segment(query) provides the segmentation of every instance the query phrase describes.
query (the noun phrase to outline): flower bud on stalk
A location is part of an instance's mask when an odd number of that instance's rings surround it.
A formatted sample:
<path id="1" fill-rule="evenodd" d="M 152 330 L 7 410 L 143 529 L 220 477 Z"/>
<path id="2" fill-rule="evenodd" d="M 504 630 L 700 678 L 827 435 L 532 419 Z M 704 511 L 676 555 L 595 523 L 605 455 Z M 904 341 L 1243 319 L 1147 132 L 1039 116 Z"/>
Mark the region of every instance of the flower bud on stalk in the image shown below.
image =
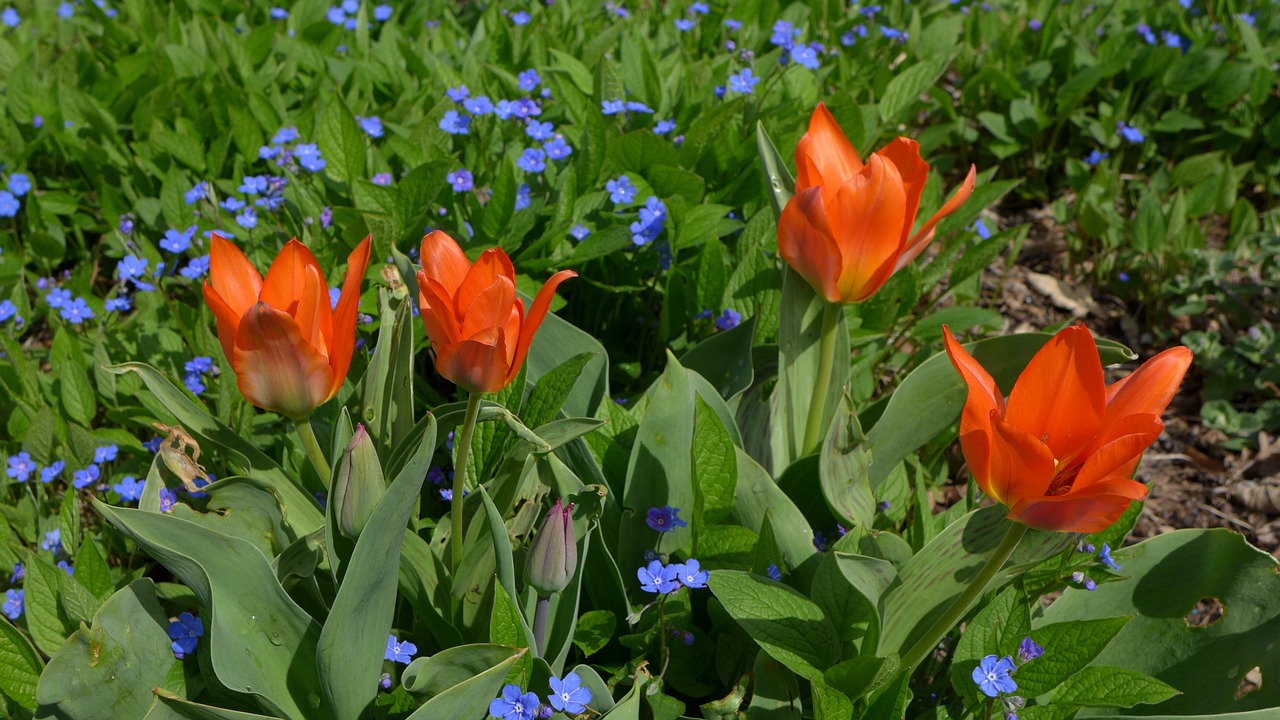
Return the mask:
<path id="1" fill-rule="evenodd" d="M 554 507 L 548 512 L 531 545 L 526 568 L 526 583 L 537 590 L 540 596 L 548 596 L 561 591 L 568 586 L 576 570 L 577 562 L 576 538 L 572 518 L 573 504 L 564 505 L 561 500 L 557 500 Z"/>
<path id="2" fill-rule="evenodd" d="M 363 424 L 359 424 L 343 456 L 332 490 L 332 502 L 339 532 L 346 537 L 356 539 L 371 515 L 386 489 L 385 479 L 373 443 Z"/>

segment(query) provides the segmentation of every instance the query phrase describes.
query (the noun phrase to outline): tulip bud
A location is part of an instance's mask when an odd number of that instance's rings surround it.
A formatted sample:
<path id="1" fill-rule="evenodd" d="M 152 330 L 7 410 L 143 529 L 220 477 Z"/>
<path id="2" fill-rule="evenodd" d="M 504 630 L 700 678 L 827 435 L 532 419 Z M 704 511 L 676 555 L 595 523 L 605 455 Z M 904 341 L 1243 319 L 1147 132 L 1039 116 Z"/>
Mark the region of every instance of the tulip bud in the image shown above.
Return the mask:
<path id="1" fill-rule="evenodd" d="M 387 488 L 375 448 L 363 424 L 359 424 L 342 458 L 332 490 L 331 501 L 339 533 L 354 540 L 360 533 Z"/>
<path id="2" fill-rule="evenodd" d="M 537 590 L 540 595 L 545 596 L 561 591 L 568 586 L 576 571 L 577 561 L 576 539 L 572 518 L 572 503 L 564 507 L 561 500 L 557 500 L 555 505 L 548 513 L 531 544 L 526 569 L 526 583 Z"/>

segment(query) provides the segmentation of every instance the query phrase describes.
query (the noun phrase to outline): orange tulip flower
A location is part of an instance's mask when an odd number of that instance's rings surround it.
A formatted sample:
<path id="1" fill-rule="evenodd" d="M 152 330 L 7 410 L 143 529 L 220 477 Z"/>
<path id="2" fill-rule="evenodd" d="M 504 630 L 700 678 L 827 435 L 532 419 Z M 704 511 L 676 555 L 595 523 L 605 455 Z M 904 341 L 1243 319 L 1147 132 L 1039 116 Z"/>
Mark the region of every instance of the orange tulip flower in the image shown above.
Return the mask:
<path id="1" fill-rule="evenodd" d="M 945 345 L 951 361 L 969 388 L 960 426 L 960 442 L 968 467 L 985 493 L 1009 508 L 1008 519 L 1039 529 L 1090 533 L 1100 531 L 1116 521 L 1133 500 L 1145 497 L 1148 487 L 1131 479 L 1143 451 L 1162 433 L 1161 416 L 1193 359 L 1187 347 L 1174 347 L 1153 357 L 1128 376 L 1106 387 L 1096 344 L 1083 324 L 1062 329 L 1033 357 L 1016 382 L 1007 402 L 992 378 L 944 327 Z"/>
<path id="2" fill-rule="evenodd" d="M 370 237 L 362 241 L 348 257 L 348 269 L 337 307 L 332 308 L 324 275 L 312 253 L 295 238 L 288 242 L 273 262 L 264 280 L 238 247 L 214 233 L 210 244 L 210 277 L 203 287 L 204 298 L 216 317 L 218 334 L 226 359 L 234 369 L 241 394 L 254 405 L 298 420 L 334 396 L 345 380 L 353 353 L 360 289 L 370 254 Z"/>
<path id="3" fill-rule="evenodd" d="M 492 393 L 502 389 L 513 380 L 526 357 L 536 331 L 546 316 L 556 289 L 564 280 L 577 276 L 572 270 L 563 270 L 553 275 L 540 289 L 526 317 L 523 301 L 516 296 L 515 271 L 509 258 L 501 248 L 487 249 L 473 265 L 452 237 L 437 229 L 423 239 L 420 256 L 423 268 L 417 274 L 421 315 L 436 356 L 436 369 L 443 377 L 471 392 Z"/>
<path id="4" fill-rule="evenodd" d="M 901 136 L 863 162 L 823 103 L 819 104 L 811 116 L 809 129 L 796 146 L 795 161 L 797 171 L 795 193 L 782 212 L 778 229 L 779 254 L 821 295 L 832 303 L 854 303 L 868 299 L 897 271 L 914 259 L 932 239 L 936 224 L 967 201 L 975 186 L 974 167 L 950 199 L 912 235 L 912 230 L 930 167 L 920 156 L 917 142 Z"/>

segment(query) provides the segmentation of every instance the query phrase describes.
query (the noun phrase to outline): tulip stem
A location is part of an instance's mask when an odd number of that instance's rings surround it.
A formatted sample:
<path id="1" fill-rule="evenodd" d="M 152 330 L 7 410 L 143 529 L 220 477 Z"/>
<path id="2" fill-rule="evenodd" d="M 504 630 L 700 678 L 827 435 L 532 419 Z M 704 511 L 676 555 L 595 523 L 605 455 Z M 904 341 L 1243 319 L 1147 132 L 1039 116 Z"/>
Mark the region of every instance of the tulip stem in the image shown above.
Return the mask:
<path id="1" fill-rule="evenodd" d="M 933 650 L 945 635 L 968 611 L 972 605 L 986 590 L 991 581 L 1011 556 L 1028 529 L 1026 525 L 1013 521 L 1000 544 L 978 573 L 962 593 L 936 622 L 902 655 L 902 666 L 910 672 Z"/>
<path id="2" fill-rule="evenodd" d="M 532 627 L 536 646 L 536 651 L 539 657 L 544 657 L 545 647 L 546 630 L 550 597 L 540 593 L 536 602 L 533 629 Z"/>
<path id="3" fill-rule="evenodd" d="M 835 354 L 837 329 L 842 315 L 842 305 L 828 302 L 824 305 L 819 352 L 819 364 L 810 403 L 801 455 L 809 455 L 820 448 L 824 433 L 823 421 L 825 413 L 826 400 L 830 387 Z"/>
<path id="4" fill-rule="evenodd" d="M 467 464 L 470 453 L 473 435 L 478 418 L 482 393 L 473 391 L 469 394 L 467 407 L 461 431 L 457 438 L 451 506 L 451 539 L 452 577 L 457 578 L 463 559 L 463 505 Z"/>
<path id="5" fill-rule="evenodd" d="M 331 468 L 313 430 L 308 417 L 304 417 L 295 420 L 295 427 L 306 454 L 319 475 L 323 486 L 328 488 L 331 480 Z"/>

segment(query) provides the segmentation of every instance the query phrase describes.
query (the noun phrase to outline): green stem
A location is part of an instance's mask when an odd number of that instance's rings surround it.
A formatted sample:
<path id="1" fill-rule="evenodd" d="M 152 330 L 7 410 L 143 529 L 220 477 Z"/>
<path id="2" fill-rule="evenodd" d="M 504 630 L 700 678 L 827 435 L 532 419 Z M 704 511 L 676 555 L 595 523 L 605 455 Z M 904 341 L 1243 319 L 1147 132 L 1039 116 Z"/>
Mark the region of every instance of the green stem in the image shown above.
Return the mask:
<path id="1" fill-rule="evenodd" d="M 306 454 L 319 475 L 323 485 L 327 488 L 331 480 L 331 468 L 323 451 L 317 439 L 308 417 L 304 417 L 295 420 L 295 427 L 303 445 Z"/>
<path id="2" fill-rule="evenodd" d="M 536 650 L 539 657 L 545 657 L 545 647 L 546 631 L 549 607 L 549 596 L 545 596 L 540 594 L 537 600 L 535 608 L 535 615 L 533 627 L 533 632 L 535 640 Z"/>
<path id="3" fill-rule="evenodd" d="M 946 611 L 902 656 L 902 664 L 910 672 L 928 655 L 950 629 L 962 618 L 972 605 L 985 591 L 990 582 L 1008 560 L 1027 531 L 1027 526 L 1014 521 L 999 545 L 975 578 Z"/>
<path id="4" fill-rule="evenodd" d="M 842 305 L 829 302 L 824 306 L 819 354 L 819 365 L 809 409 L 801 455 L 809 455 L 819 449 L 824 433 L 823 421 L 826 401 L 830 386 L 835 353 L 837 329 L 842 315 Z"/>
<path id="5" fill-rule="evenodd" d="M 453 492 L 450 511 L 451 521 L 451 540 L 452 577 L 457 578 L 463 558 L 463 500 L 467 463 L 471 448 L 473 434 L 477 422 L 482 393 L 473 391 L 469 394 L 466 412 L 460 435 L 456 437 L 457 456 L 454 465 Z"/>

